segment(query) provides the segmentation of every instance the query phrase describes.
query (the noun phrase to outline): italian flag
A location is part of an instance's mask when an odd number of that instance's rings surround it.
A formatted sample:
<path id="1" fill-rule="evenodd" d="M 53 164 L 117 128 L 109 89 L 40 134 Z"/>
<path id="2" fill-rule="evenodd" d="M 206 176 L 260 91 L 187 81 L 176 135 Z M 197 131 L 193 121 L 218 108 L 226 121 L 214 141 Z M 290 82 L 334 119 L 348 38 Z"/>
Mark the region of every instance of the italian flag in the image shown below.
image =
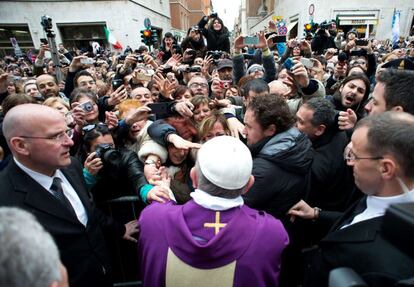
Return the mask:
<path id="1" fill-rule="evenodd" d="M 116 40 L 112 33 L 110 32 L 108 28 L 104 27 L 107 41 L 111 44 L 112 44 L 115 49 L 123 49 L 123 48 L 120 42 Z"/>

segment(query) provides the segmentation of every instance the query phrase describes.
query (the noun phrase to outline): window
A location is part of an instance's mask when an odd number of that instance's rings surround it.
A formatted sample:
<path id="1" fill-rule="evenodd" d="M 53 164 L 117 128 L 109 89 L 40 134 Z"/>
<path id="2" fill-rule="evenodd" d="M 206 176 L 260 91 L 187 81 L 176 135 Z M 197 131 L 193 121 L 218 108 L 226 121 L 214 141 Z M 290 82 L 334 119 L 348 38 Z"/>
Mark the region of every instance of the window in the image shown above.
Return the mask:
<path id="1" fill-rule="evenodd" d="M 20 48 L 22 49 L 23 53 L 28 49 L 34 47 L 32 39 L 29 28 L 27 24 L 15 24 L 13 25 L 0 25 L 0 56 L 3 56 L 7 54 L 14 54 L 14 50 L 10 38 L 15 38 Z"/>
<path id="2" fill-rule="evenodd" d="M 104 29 L 105 23 L 80 23 L 78 24 L 57 24 L 60 31 L 61 36 L 63 43 L 66 48 L 71 48 L 86 49 L 90 46 L 89 43 L 91 41 L 98 42 L 104 48 L 107 44 Z"/>

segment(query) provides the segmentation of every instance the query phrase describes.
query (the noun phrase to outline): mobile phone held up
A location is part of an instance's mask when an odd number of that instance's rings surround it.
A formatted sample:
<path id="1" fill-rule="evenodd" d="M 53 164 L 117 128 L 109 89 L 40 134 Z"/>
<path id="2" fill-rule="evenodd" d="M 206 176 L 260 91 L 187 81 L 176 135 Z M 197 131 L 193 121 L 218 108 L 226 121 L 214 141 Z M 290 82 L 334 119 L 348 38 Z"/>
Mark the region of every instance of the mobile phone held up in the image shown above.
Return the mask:
<path id="1" fill-rule="evenodd" d="M 314 63 L 311 59 L 302 57 L 300 60 L 304 67 L 307 68 L 313 68 L 314 64 Z"/>
<path id="2" fill-rule="evenodd" d="M 292 59 L 293 58 L 288 58 L 284 63 L 284 65 L 288 72 L 290 72 L 293 66 L 295 65 Z"/>
<path id="3" fill-rule="evenodd" d="M 246 36 L 248 37 L 244 37 L 243 42 L 244 45 L 255 45 L 259 44 L 259 38 L 256 36 Z"/>
<path id="4" fill-rule="evenodd" d="M 113 79 L 112 82 L 112 87 L 113 91 L 114 91 L 124 84 L 124 83 L 123 79 Z"/>
<path id="5" fill-rule="evenodd" d="M 359 46 L 367 46 L 368 44 L 368 40 L 366 39 L 356 39 L 355 42 L 356 45 Z"/>
<path id="6" fill-rule="evenodd" d="M 45 38 L 41 38 L 40 41 L 42 44 L 47 45 L 48 45 L 48 40 Z"/>
<path id="7" fill-rule="evenodd" d="M 161 115 L 165 115 L 168 114 L 168 109 L 169 103 L 165 102 L 166 103 L 152 103 L 147 105 L 151 110 L 151 114 Z"/>
<path id="8" fill-rule="evenodd" d="M 93 65 L 95 62 L 95 60 L 91 58 L 82 58 L 84 59 L 80 59 L 81 64 L 88 65 Z"/>
<path id="9" fill-rule="evenodd" d="M 286 41 L 286 36 L 276 36 L 272 38 L 272 42 L 275 43 L 285 43 Z"/>

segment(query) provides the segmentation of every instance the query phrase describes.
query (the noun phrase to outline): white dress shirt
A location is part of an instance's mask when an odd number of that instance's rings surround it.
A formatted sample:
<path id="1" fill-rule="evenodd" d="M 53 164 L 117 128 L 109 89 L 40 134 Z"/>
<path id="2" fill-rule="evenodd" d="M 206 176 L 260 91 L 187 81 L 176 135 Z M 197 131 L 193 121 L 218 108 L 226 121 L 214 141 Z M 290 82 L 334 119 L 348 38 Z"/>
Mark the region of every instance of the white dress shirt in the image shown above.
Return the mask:
<path id="1" fill-rule="evenodd" d="M 21 163 L 15 158 L 14 159 L 15 163 L 26 173 L 37 182 L 45 189 L 53 195 L 53 193 L 50 188 L 53 182 L 53 178 L 56 177 L 60 178 L 62 181 L 62 186 L 63 192 L 66 197 L 69 201 L 73 208 L 79 221 L 86 227 L 88 221 L 88 217 L 85 209 L 78 195 L 74 189 L 64 175 L 60 170 L 56 170 L 55 174 L 51 177 L 44 175 L 33 170 L 25 166 Z"/>

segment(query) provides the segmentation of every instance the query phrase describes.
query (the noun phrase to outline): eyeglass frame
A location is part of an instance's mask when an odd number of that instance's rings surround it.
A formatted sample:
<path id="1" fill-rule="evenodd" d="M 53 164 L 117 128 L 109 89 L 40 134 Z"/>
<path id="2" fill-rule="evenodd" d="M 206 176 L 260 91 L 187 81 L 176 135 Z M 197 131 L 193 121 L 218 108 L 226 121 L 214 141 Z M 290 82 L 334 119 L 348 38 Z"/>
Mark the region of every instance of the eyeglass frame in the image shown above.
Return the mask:
<path id="1" fill-rule="evenodd" d="M 199 88 L 197 87 L 203 88 L 207 88 L 209 87 L 207 83 L 192 83 L 188 86 L 191 88 Z"/>
<path id="2" fill-rule="evenodd" d="M 73 129 L 70 129 L 70 128 L 62 132 L 61 132 L 54 136 L 49 137 L 31 136 L 27 136 L 21 135 L 16 137 L 19 137 L 29 139 L 43 139 L 55 141 L 60 142 L 64 142 L 64 135 L 65 135 L 70 139 L 72 139 L 74 133 Z"/>
<path id="3" fill-rule="evenodd" d="M 382 156 L 364 157 L 360 157 L 356 155 L 353 151 L 351 147 L 346 147 L 343 155 L 344 159 L 347 163 L 354 162 L 358 160 L 364 160 L 362 159 L 373 160 L 380 160 L 385 158 Z M 352 154 L 353 156 L 353 158 L 349 155 Z"/>

